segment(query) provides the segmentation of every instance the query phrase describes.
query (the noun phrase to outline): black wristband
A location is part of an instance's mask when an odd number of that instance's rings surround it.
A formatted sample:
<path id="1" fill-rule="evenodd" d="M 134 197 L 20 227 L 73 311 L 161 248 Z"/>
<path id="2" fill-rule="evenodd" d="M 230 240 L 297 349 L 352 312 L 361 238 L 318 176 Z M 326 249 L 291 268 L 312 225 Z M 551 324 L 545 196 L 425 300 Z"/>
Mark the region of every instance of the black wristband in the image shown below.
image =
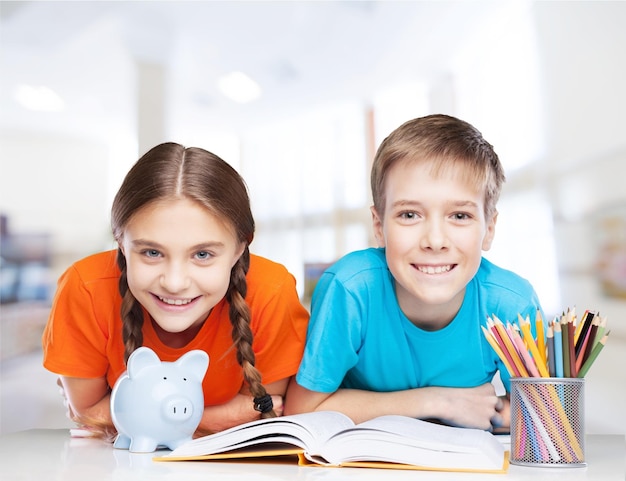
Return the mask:
<path id="1" fill-rule="evenodd" d="M 267 413 L 273 410 L 273 403 L 271 395 L 267 394 L 260 397 L 256 397 L 253 399 L 254 405 L 254 409 L 259 412 L 263 413 Z"/>

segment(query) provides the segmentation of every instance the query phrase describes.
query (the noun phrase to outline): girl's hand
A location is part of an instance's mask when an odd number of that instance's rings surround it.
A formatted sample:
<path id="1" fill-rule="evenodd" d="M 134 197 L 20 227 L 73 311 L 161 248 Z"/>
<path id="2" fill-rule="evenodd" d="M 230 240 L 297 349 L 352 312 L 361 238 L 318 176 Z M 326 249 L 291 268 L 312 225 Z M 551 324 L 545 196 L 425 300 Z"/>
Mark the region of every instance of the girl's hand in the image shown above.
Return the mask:
<path id="1" fill-rule="evenodd" d="M 198 428 L 194 436 L 201 436 L 221 431 L 237 425 L 260 419 L 261 413 L 255 410 L 252 395 L 239 393 L 231 400 L 221 405 L 205 407 L 202 419 Z M 271 395 L 276 416 L 281 416 L 283 412 L 283 397 L 279 395 Z"/>

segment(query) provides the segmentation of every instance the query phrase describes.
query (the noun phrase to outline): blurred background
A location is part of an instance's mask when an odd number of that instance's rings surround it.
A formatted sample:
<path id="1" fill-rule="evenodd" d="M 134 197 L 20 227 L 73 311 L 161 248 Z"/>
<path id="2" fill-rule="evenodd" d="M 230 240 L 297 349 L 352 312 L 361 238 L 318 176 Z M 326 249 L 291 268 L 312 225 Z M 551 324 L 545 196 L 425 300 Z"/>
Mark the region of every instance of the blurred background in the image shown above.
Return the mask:
<path id="1" fill-rule="evenodd" d="M 350 251 L 374 245 L 370 217 L 369 166 L 376 148 L 385 136 L 406 120 L 431 113 L 448 113 L 473 123 L 495 147 L 507 171 L 494 247 L 484 256 L 532 281 L 548 316 L 553 317 L 572 307 L 581 316 L 587 308 L 607 317 L 612 336 L 586 379 L 587 432 L 625 434 L 626 361 L 626 89 L 626 1 L 495 1 L 114 1 L 68 2 L 44 1 L 0 2 L 0 270 L 1 402 L 0 432 L 68 425 L 53 376 L 41 367 L 40 339 L 58 276 L 74 261 L 93 252 L 114 247 L 109 229 L 110 203 L 125 174 L 140 155 L 163 140 L 211 150 L 233 165 L 247 180 L 258 229 L 251 250 L 285 264 L 296 277 L 305 303 L 321 267 Z"/>

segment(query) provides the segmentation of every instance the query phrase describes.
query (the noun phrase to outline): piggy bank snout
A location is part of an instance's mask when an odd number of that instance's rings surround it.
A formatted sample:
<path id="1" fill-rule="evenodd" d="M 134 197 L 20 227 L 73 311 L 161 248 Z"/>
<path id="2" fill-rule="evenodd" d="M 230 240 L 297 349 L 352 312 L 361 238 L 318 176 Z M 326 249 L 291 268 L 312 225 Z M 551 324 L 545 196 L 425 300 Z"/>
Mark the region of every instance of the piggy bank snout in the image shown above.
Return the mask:
<path id="1" fill-rule="evenodd" d="M 171 396 L 163 400 L 161 407 L 163 417 L 168 420 L 174 422 L 181 422 L 191 418 L 194 411 L 194 407 L 192 401 L 188 398 L 177 395 Z"/>

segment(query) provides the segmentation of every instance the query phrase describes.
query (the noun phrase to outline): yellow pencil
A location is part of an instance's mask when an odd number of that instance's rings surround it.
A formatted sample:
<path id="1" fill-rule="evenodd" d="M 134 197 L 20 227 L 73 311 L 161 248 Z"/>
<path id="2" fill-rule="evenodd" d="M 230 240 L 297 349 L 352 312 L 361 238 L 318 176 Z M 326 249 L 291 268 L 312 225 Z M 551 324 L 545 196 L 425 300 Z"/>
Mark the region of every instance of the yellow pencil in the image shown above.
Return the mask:
<path id="1" fill-rule="evenodd" d="M 547 360 L 546 341 L 545 337 L 544 326 L 542 316 L 540 310 L 537 310 L 535 321 L 536 332 L 537 340 L 537 347 L 542 360 L 544 365 L 547 366 Z"/>
<path id="2" fill-rule="evenodd" d="M 527 341 L 528 346 L 541 377 L 549 377 L 548 369 L 540 354 L 536 345 L 532 337 L 532 334 L 530 328 L 530 321 L 524 321 L 520 326 L 522 333 L 524 337 Z"/>
<path id="3" fill-rule="evenodd" d="M 499 320 L 494 314 L 493 319 L 495 328 L 497 329 L 502 339 L 504 346 L 510 354 L 514 364 L 520 374 L 521 377 L 527 377 L 529 376 L 528 372 L 525 367 L 507 332 L 501 320 Z"/>

